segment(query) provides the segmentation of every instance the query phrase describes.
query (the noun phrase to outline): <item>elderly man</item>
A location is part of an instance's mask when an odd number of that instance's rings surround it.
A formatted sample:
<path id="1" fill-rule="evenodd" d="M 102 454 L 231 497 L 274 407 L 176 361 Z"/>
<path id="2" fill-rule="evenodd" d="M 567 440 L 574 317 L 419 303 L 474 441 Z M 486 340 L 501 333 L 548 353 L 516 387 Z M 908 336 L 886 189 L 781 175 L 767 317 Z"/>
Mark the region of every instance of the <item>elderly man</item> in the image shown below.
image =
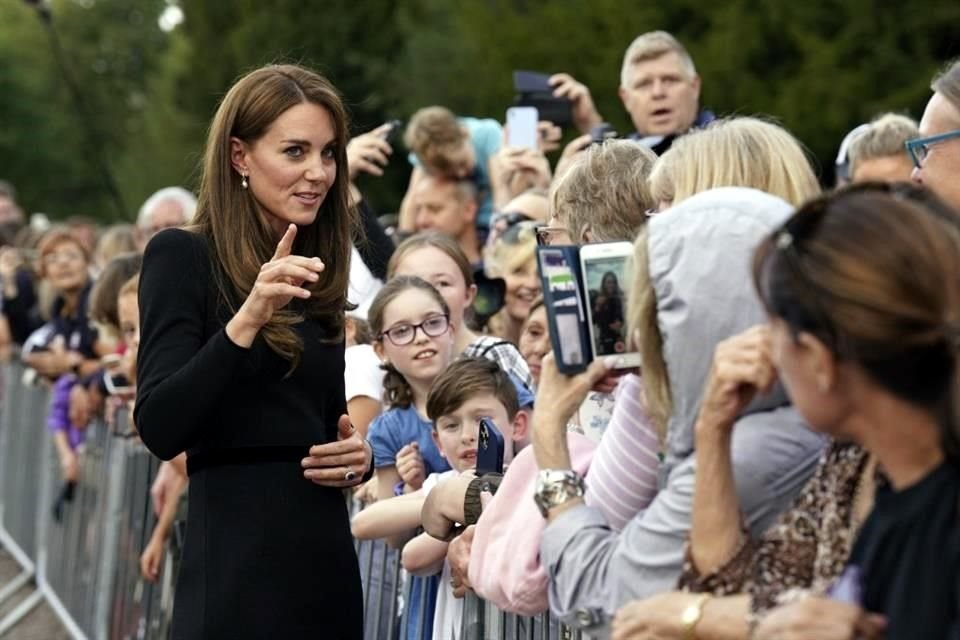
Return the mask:
<path id="1" fill-rule="evenodd" d="M 669 148 L 674 138 L 697 126 L 703 126 L 715 118 L 709 110 L 700 110 L 699 102 L 701 82 L 691 57 L 683 45 L 666 31 L 653 31 L 638 36 L 626 50 L 621 70 L 619 96 L 637 131 L 629 137 L 640 141 L 660 155 Z M 573 102 L 574 119 L 581 132 L 585 134 L 604 121 L 595 108 L 588 88 L 567 74 L 561 73 L 551 78 L 555 96 L 568 98 Z"/>
<path id="2" fill-rule="evenodd" d="M 417 232 L 432 230 L 446 234 L 455 239 L 472 264 L 478 265 L 482 262 L 477 231 L 475 222 L 478 210 L 477 193 L 472 182 L 464 180 L 457 181 L 433 175 L 425 175 L 415 186 L 412 195 L 415 227 Z"/>
<path id="3" fill-rule="evenodd" d="M 196 208 L 197 202 L 195 196 L 187 190 L 180 187 L 166 187 L 152 194 L 144 203 L 138 213 L 137 226 L 141 241 L 144 246 L 154 234 L 166 228 L 185 226 L 192 221 Z"/>
<path id="4" fill-rule="evenodd" d="M 930 189 L 951 206 L 960 211 L 960 118 L 960 61 L 956 61 L 944 72 L 935 78 L 931 87 L 934 92 L 927 105 L 919 126 L 920 137 L 907 142 L 906 146 L 914 163 L 913 180 Z"/>

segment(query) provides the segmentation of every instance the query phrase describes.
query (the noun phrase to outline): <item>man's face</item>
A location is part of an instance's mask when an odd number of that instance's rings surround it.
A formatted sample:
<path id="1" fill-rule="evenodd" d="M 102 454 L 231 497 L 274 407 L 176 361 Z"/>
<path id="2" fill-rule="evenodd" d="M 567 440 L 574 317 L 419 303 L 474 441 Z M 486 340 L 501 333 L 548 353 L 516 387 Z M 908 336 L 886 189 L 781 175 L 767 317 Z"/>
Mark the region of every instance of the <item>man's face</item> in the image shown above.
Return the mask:
<path id="1" fill-rule="evenodd" d="M 913 167 L 909 155 L 905 152 L 896 155 L 875 157 L 858 162 L 852 177 L 852 183 L 869 182 L 896 182 L 909 181 Z"/>
<path id="2" fill-rule="evenodd" d="M 456 238 L 461 236 L 467 226 L 473 224 L 473 217 L 467 205 L 459 200 L 455 183 L 430 176 L 425 178 L 418 183 L 414 198 L 415 225 L 418 232 L 435 230 Z"/>
<path id="3" fill-rule="evenodd" d="M 700 87 L 700 78 L 695 75 L 690 77 L 679 54 L 671 51 L 656 58 L 635 63 L 627 76 L 627 84 L 619 88 L 619 95 L 634 124 L 637 131 L 643 135 L 667 135 L 685 132 L 691 127 L 697 116 Z"/>
<path id="4" fill-rule="evenodd" d="M 930 145 L 928 152 L 920 168 L 913 171 L 913 180 L 933 190 L 943 200 L 956 209 L 960 209 L 960 182 L 957 178 L 960 173 L 960 136 Z M 960 129 L 960 111 L 940 93 L 935 93 L 929 101 L 919 126 L 920 137 L 928 137 L 946 133 Z"/>
<path id="5" fill-rule="evenodd" d="M 168 199 L 160 202 L 156 205 L 150 218 L 150 227 L 149 231 L 151 235 L 167 228 L 179 227 L 185 225 L 186 221 L 182 207 L 176 200 Z"/>
<path id="6" fill-rule="evenodd" d="M 22 222 L 23 218 L 23 214 L 13 199 L 6 195 L 0 195 L 0 224 L 15 222 Z"/>

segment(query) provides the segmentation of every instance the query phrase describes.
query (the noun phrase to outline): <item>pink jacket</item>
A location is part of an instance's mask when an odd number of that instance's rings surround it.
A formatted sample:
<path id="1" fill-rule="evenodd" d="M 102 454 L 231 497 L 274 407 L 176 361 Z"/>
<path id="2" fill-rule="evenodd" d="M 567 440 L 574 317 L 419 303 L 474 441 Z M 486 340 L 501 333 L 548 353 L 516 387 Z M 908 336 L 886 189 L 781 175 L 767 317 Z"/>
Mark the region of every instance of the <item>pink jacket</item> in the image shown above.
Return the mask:
<path id="1" fill-rule="evenodd" d="M 469 580 L 478 595 L 503 610 L 525 615 L 536 615 L 548 609 L 547 573 L 540 564 L 539 553 L 541 538 L 546 523 L 533 501 L 534 487 L 539 469 L 531 446 L 519 453 L 510 465 L 494 497 L 485 507 L 476 527 L 469 563 Z M 568 444 L 574 469 L 582 475 L 586 475 L 596 444 L 586 436 L 568 431 Z"/>

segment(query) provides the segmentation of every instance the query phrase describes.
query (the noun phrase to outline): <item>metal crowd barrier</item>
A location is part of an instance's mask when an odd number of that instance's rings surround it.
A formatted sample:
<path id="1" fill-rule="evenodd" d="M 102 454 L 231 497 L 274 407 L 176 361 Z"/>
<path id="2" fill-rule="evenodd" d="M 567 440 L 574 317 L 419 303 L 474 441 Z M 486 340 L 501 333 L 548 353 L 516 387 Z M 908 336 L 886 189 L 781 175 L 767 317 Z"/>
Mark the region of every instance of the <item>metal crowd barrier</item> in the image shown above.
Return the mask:
<path id="1" fill-rule="evenodd" d="M 425 637 L 426 621 L 406 605 L 412 601 L 412 590 L 420 590 L 418 601 L 423 602 L 428 596 L 429 581 L 412 579 L 402 570 L 400 554 L 379 540 L 357 541 L 356 546 L 364 592 L 365 629 L 364 640 L 420 640 Z M 471 594 L 465 598 L 460 640 L 581 640 L 586 637 L 555 619 L 547 612 L 535 617 L 527 617 L 503 611 Z M 351 506 L 351 514 L 358 512 L 361 507 L 354 501 Z M 411 635 L 407 629 L 415 629 Z"/>
<path id="2" fill-rule="evenodd" d="M 148 542 L 156 521 L 150 503 L 149 489 L 159 465 L 129 429 L 124 411 L 112 427 L 99 420 L 89 425 L 79 458 L 79 480 L 72 499 L 55 520 L 52 506 L 63 490 L 60 467 L 46 419 L 51 397 L 47 388 L 23 383 L 24 368 L 18 362 L 0 366 L 3 381 L 0 417 L 0 546 L 11 554 L 23 570 L 17 578 L 0 588 L 0 604 L 29 585 L 35 589 L 0 621 L 0 638 L 4 638 L 35 606 L 45 601 L 76 640 L 150 640 L 168 638 L 177 551 L 168 552 L 157 584 L 148 583 L 140 577 L 139 559 Z M 431 622 L 409 606 L 416 590 L 420 603 L 428 599 L 431 580 L 414 578 L 402 571 L 400 553 L 380 541 L 357 541 L 356 546 L 364 592 L 365 640 L 420 640 Z M 465 599 L 461 640 L 580 640 L 582 636 L 546 614 L 530 618 L 504 612 L 471 595 Z M 354 501 L 352 512 L 361 508 Z"/>
<path id="3" fill-rule="evenodd" d="M 17 362 L 1 367 L 4 380 L 0 426 L 0 543 L 23 569 L 13 582 L 0 586 L 0 603 L 30 584 L 36 589 L 0 622 L 0 638 L 10 631 L 37 605 L 46 601 L 73 639 L 166 639 L 171 601 L 172 570 L 168 561 L 156 585 L 147 583 L 140 577 L 139 558 L 150 537 L 155 521 L 150 505 L 149 488 L 159 464 L 129 432 L 125 412 L 120 412 L 112 428 L 100 420 L 91 423 L 78 456 L 80 477 L 70 501 L 65 503 L 57 520 L 52 507 L 64 489 L 59 463 L 46 421 L 51 395 L 45 388 L 22 383 L 24 368 Z"/>

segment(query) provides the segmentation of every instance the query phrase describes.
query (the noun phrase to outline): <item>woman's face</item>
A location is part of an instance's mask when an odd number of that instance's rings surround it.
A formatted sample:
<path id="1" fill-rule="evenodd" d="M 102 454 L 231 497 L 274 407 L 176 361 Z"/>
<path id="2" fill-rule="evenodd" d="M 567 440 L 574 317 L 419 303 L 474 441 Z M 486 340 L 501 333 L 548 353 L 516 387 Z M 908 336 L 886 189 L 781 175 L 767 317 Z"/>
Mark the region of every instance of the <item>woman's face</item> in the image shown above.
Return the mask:
<path id="1" fill-rule="evenodd" d="M 771 335 L 771 357 L 779 378 L 784 385 L 793 404 L 812 428 L 837 438 L 848 439 L 843 427 L 847 405 L 835 390 L 834 376 L 835 369 L 828 351 L 817 339 L 801 333 L 801 340 L 796 340 L 788 324 L 779 318 L 770 321 Z"/>
<path id="2" fill-rule="evenodd" d="M 476 287 L 467 288 L 463 275 L 452 258 L 443 251 L 434 247 L 427 246 L 410 251 L 398 263 L 394 275 L 417 276 L 433 285 L 439 292 L 450 309 L 450 323 L 456 330 L 462 326 L 465 309 L 471 305 L 476 293 Z"/>
<path id="3" fill-rule="evenodd" d="M 327 109 L 313 103 L 305 102 L 292 107 L 280 115 L 259 139 L 250 144 L 233 137 L 231 156 L 235 171 L 248 175 L 249 191 L 261 206 L 278 236 L 292 223 L 302 227 L 313 223 L 324 200 L 335 181 L 337 173 L 335 132 L 333 120 Z"/>
<path id="4" fill-rule="evenodd" d="M 118 297 L 118 304 L 117 308 L 122 338 L 127 348 L 135 355 L 138 349 L 140 336 L 140 327 L 138 301 L 136 293 L 128 293 Z"/>
<path id="5" fill-rule="evenodd" d="M 80 246 L 72 240 L 65 240 L 56 244 L 42 257 L 45 278 L 57 292 L 73 292 L 81 290 L 87 283 L 89 278 L 89 264 Z"/>
<path id="6" fill-rule="evenodd" d="M 618 290 L 618 283 L 615 275 L 611 274 L 606 274 L 603 279 L 602 286 L 604 292 L 608 295 L 615 295 Z"/>
<path id="7" fill-rule="evenodd" d="M 428 384 L 447 367 L 453 357 L 454 330 L 449 326 L 438 336 L 428 336 L 422 326 L 415 328 L 412 340 L 407 344 L 395 345 L 388 332 L 395 334 L 396 330 L 411 327 L 445 315 L 441 305 L 427 292 L 413 287 L 402 292 L 386 305 L 383 316 L 383 336 L 377 343 L 378 356 L 390 363 L 408 380 L 422 381 Z"/>
<path id="8" fill-rule="evenodd" d="M 522 356 L 526 361 L 535 383 L 539 385 L 542 358 L 551 350 L 548 322 L 545 306 L 541 305 L 531 313 L 519 340 L 518 348 Z"/>
<path id="9" fill-rule="evenodd" d="M 530 259 L 516 266 L 504 276 L 506 286 L 505 301 L 505 308 L 508 314 L 515 320 L 522 321 L 528 317 L 531 304 L 540 293 L 541 289 L 540 282 L 536 267 L 535 257 L 531 255 Z"/>

